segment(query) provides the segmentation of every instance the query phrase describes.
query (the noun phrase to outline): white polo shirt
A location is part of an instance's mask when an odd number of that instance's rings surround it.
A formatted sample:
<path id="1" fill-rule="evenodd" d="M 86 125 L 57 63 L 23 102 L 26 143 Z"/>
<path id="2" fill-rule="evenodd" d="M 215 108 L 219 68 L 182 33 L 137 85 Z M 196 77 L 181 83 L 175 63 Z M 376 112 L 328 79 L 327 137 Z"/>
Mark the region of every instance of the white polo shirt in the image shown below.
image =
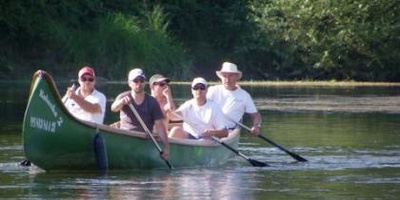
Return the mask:
<path id="1" fill-rule="evenodd" d="M 229 118 L 235 121 L 233 122 L 228 119 L 226 120 L 227 128 L 232 128 L 236 126 L 236 125 L 235 122 L 239 122 L 240 122 L 245 112 L 246 113 L 250 114 L 258 112 L 256 107 L 249 93 L 238 86 L 236 90 L 232 91 L 228 90 L 222 85 L 217 85 L 208 87 L 207 98 L 213 101 L 221 107 L 223 113 Z"/>
<path id="2" fill-rule="evenodd" d="M 226 128 L 223 118 L 223 114 L 219 106 L 211 101 L 208 100 L 205 105 L 199 106 L 197 105 L 194 99 L 191 99 L 182 104 L 176 111 L 181 113 L 184 120 L 183 127 L 184 130 L 192 135 L 197 138 L 202 136 L 205 130 L 221 130 Z"/>
<path id="3" fill-rule="evenodd" d="M 95 89 L 91 94 L 84 98 L 87 101 L 94 104 L 99 104 L 101 108 L 102 112 L 92 113 L 88 112 L 84 110 L 73 100 L 69 98 L 67 100 L 65 103 L 66 108 L 67 108 L 72 115 L 79 119 L 92 122 L 99 124 L 103 124 L 105 115 L 106 99 L 105 95 Z M 80 89 L 80 88 L 79 88 L 74 92 L 79 95 Z M 64 98 L 63 101 L 65 100 Z"/>

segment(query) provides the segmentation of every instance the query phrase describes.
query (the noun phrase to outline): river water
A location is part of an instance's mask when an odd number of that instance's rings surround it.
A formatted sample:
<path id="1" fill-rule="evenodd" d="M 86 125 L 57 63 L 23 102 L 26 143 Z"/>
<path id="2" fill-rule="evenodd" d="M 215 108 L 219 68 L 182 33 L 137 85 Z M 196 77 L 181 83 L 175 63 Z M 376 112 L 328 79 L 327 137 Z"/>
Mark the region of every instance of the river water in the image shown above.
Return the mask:
<path id="1" fill-rule="evenodd" d="M 21 131 L 22 119 L 28 93 L 29 83 L 3 83 L 0 90 L 4 95 L 0 99 L 1 118 L 0 127 L 0 199 L 240 199 L 399 199 L 400 192 L 400 87 L 363 87 L 259 86 L 244 86 L 252 95 L 264 119 L 262 134 L 289 150 L 307 159 L 309 162 L 296 162 L 291 156 L 256 137 L 251 137 L 243 129 L 239 151 L 253 159 L 268 163 L 270 167 L 254 167 L 241 157 L 237 156 L 224 165 L 216 168 L 179 169 L 171 171 L 166 169 L 135 171 L 110 171 L 105 174 L 93 172 L 59 172 L 47 173 L 35 166 L 27 167 L 19 166 L 19 162 L 25 159 L 21 139 Z M 187 85 L 173 85 L 174 95 L 178 105 L 184 100 L 190 98 L 190 92 Z M 118 92 L 128 88 L 122 84 L 109 84 L 102 88 L 111 101 Z M 106 122 L 113 122 L 117 116 L 109 112 Z M 66 85 L 60 84 L 63 92 Z M 245 118 L 244 124 L 248 124 L 249 119 Z"/>

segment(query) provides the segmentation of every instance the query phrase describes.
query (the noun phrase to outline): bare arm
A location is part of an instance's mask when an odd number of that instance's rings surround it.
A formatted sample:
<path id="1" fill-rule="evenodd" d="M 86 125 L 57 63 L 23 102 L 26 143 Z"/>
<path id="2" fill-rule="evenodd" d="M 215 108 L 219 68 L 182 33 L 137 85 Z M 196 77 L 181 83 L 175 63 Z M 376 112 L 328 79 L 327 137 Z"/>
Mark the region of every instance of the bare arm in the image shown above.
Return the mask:
<path id="1" fill-rule="evenodd" d="M 229 133 L 227 129 L 223 129 L 219 130 L 207 130 L 202 134 L 206 137 L 216 136 L 216 137 L 220 138 L 227 137 Z"/>
<path id="2" fill-rule="evenodd" d="M 102 109 L 99 103 L 93 103 L 86 101 L 83 97 L 76 94 L 75 91 L 75 86 L 74 86 L 67 88 L 67 90 L 65 96 L 64 95 L 63 100 L 70 99 L 74 100 L 84 111 L 92 113 L 101 113 L 102 111 Z"/>
<path id="3" fill-rule="evenodd" d="M 252 119 L 252 124 L 253 124 L 251 129 L 251 133 L 254 135 L 258 135 L 260 131 L 260 127 L 262 122 L 262 118 L 260 113 L 258 112 L 254 113 L 251 113 L 250 115 Z"/>
<path id="4" fill-rule="evenodd" d="M 117 97 L 115 101 L 112 103 L 111 107 L 111 111 L 116 112 L 120 111 L 124 105 L 125 105 L 129 104 L 131 100 L 130 100 L 129 96 L 124 96 L 126 97 L 119 98 Z"/>
<path id="5" fill-rule="evenodd" d="M 94 104 L 87 101 L 83 98 L 82 97 L 77 95 L 73 92 L 72 93 L 69 98 L 73 100 L 84 110 L 91 113 L 101 113 L 102 111 L 100 104 L 96 103 Z"/>
<path id="6" fill-rule="evenodd" d="M 167 101 L 167 105 L 169 110 L 173 111 L 177 109 L 176 108 L 172 95 L 170 87 L 167 85 L 165 89 L 162 92 L 162 93 L 165 97 Z"/>
<path id="7" fill-rule="evenodd" d="M 162 108 L 167 118 L 173 120 L 177 120 L 175 116 L 174 117 L 172 113 L 170 113 L 176 110 L 176 106 L 175 104 L 172 96 L 170 87 L 167 85 L 165 89 L 162 92 L 163 95 L 166 99 L 166 103 L 163 108 Z"/>
<path id="8" fill-rule="evenodd" d="M 161 138 L 162 138 L 164 146 L 163 154 L 161 155 L 163 158 L 163 159 L 167 160 L 169 155 L 169 146 L 168 135 L 167 131 L 165 127 L 162 119 L 157 119 L 159 120 L 155 120 L 155 125 Z"/>
<path id="9" fill-rule="evenodd" d="M 183 120 L 183 118 L 181 112 L 177 111 L 172 111 L 168 110 L 168 113 L 167 111 L 169 119 L 174 121 Z"/>

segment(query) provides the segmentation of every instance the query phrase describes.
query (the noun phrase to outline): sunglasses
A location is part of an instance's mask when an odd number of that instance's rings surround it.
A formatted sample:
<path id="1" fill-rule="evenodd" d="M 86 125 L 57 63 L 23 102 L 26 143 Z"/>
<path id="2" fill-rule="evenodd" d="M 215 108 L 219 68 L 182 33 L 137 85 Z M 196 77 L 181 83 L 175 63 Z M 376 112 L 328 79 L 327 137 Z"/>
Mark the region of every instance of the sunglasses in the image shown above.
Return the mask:
<path id="1" fill-rule="evenodd" d="M 92 82 L 94 81 L 94 78 L 92 77 L 82 77 L 79 79 L 83 82 L 87 82 L 85 81 Z"/>
<path id="2" fill-rule="evenodd" d="M 197 91 L 198 90 L 205 90 L 206 88 L 206 86 L 202 85 L 194 85 L 196 86 L 192 87 L 192 89 Z"/>
<path id="3" fill-rule="evenodd" d="M 153 85 L 159 85 L 161 87 L 165 87 L 163 86 L 167 85 L 167 83 L 161 82 L 154 82 Z"/>

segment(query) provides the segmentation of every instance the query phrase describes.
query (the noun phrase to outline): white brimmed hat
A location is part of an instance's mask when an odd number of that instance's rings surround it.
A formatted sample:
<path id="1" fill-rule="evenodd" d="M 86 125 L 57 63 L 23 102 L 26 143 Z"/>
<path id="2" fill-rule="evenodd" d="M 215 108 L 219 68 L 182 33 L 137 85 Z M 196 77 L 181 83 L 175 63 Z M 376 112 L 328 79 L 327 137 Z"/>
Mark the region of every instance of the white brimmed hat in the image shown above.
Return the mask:
<path id="1" fill-rule="evenodd" d="M 194 78 L 191 85 L 193 88 L 196 84 L 200 84 L 198 83 L 202 84 L 207 87 L 207 82 L 204 78 L 198 77 L 196 78 Z"/>
<path id="2" fill-rule="evenodd" d="M 221 79 L 222 79 L 222 73 L 234 73 L 238 74 L 238 80 L 241 79 L 242 75 L 242 72 L 237 69 L 237 65 L 234 64 L 229 62 L 224 62 L 220 71 L 216 71 L 217 76 Z"/>
<path id="3" fill-rule="evenodd" d="M 128 79 L 130 81 L 132 81 L 138 77 L 141 76 L 144 78 L 146 78 L 144 73 L 142 69 L 136 68 L 134 69 L 133 69 L 129 72 Z"/>

